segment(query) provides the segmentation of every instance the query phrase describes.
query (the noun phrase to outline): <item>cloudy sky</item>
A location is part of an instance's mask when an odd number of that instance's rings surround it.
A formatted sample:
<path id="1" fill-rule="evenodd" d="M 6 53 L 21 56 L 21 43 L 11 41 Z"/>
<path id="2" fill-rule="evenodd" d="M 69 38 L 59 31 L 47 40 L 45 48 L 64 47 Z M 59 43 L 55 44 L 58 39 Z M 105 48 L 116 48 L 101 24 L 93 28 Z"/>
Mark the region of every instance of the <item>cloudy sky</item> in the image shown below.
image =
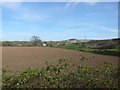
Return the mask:
<path id="1" fill-rule="evenodd" d="M 96 2 L 98 3 L 92 2 L 78 2 L 29 2 L 13 2 L 11 3 L 3 3 L 0 7 L 1 8 L 2 6 L 2 30 L 3 40 L 30 40 L 30 39 L 33 35 L 40 36 L 41 39 L 49 41 L 50 40 L 63 40 L 72 38 L 81 39 L 85 39 L 85 35 L 87 40 L 88 39 L 104 39 L 117 38 L 118 36 L 118 3 L 116 2 Z"/>

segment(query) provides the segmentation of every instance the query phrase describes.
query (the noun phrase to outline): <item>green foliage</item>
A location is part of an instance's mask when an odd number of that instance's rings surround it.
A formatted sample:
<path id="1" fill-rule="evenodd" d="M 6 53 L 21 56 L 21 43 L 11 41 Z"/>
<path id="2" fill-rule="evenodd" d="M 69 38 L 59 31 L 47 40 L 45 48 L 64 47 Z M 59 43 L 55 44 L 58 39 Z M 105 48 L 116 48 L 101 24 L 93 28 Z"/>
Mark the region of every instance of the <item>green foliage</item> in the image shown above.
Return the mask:
<path id="1" fill-rule="evenodd" d="M 91 49 L 89 48 L 83 47 L 75 44 L 72 44 L 68 45 L 56 46 L 56 48 L 62 48 L 70 50 L 74 50 L 86 52 L 90 52 Z"/>
<path id="2" fill-rule="evenodd" d="M 70 45 L 56 46 L 56 48 L 62 48 L 71 50 L 75 50 L 85 52 L 89 52 L 99 54 L 106 55 L 119 56 L 120 56 L 119 52 L 120 54 L 120 48 L 119 47 L 111 49 L 94 49 L 81 46 L 74 44 L 70 44 Z"/>
<path id="3" fill-rule="evenodd" d="M 79 50 L 81 48 L 79 46 L 72 44 L 69 45 L 57 46 L 57 48 L 62 48 L 72 50 Z"/>
<path id="4" fill-rule="evenodd" d="M 93 53 L 105 55 L 109 55 L 116 56 L 120 56 L 120 51 L 116 49 L 95 49 L 91 51 Z"/>
<path id="5" fill-rule="evenodd" d="M 47 62 L 46 63 L 46 67 L 39 69 L 38 68 L 36 69 L 29 68 L 25 70 L 25 71 L 18 75 L 12 74 L 13 75 L 8 74 L 6 70 L 4 68 L 3 71 L 3 89 L 10 88 L 86 88 L 90 89 L 95 88 L 118 88 L 118 80 L 120 80 L 120 68 L 114 66 L 110 63 L 109 62 L 105 62 L 104 66 L 98 68 L 94 67 L 89 67 L 82 64 L 82 65 L 74 66 L 74 71 L 70 65 L 71 61 L 70 63 L 69 60 L 64 59 L 60 59 L 58 63 L 59 64 L 54 65 L 50 64 Z M 83 57 L 79 60 L 82 61 L 87 60 L 87 59 Z"/>

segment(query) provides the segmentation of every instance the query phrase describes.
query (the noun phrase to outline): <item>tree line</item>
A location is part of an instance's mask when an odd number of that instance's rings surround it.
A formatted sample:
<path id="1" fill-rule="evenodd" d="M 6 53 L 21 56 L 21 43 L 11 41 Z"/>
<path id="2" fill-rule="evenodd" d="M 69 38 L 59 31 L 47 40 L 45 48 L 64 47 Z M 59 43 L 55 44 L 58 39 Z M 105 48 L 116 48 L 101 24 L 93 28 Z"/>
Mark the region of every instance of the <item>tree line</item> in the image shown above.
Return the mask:
<path id="1" fill-rule="evenodd" d="M 39 36 L 32 36 L 30 39 L 30 41 L 2 41 L 0 45 L 1 46 L 42 46 L 43 42 L 44 43 L 40 38 Z"/>

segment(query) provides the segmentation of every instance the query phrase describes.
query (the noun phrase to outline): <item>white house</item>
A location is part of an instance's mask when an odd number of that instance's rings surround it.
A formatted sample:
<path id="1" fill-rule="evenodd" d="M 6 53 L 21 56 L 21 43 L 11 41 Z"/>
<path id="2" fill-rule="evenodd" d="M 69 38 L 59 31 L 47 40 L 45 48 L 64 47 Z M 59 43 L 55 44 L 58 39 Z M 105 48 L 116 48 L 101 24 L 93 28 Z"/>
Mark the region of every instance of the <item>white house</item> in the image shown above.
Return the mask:
<path id="1" fill-rule="evenodd" d="M 74 43 L 72 44 L 78 43 L 76 39 L 70 39 L 69 38 L 68 43 Z"/>
<path id="2" fill-rule="evenodd" d="M 44 42 L 42 45 L 42 46 L 46 47 L 47 46 Z"/>

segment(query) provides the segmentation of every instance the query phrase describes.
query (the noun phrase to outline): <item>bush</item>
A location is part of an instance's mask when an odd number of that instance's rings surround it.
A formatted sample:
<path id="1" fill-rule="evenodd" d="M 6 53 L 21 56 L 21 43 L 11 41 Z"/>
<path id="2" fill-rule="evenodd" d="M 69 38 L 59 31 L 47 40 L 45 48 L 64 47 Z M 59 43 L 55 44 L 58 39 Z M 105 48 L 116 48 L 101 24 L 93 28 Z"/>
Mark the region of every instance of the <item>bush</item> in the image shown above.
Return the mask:
<path id="1" fill-rule="evenodd" d="M 118 78 L 120 81 L 120 68 L 116 67 L 114 67 L 111 63 L 107 63 L 105 62 L 104 66 L 98 68 L 94 67 L 89 67 L 82 64 L 83 65 L 74 66 L 75 70 L 73 70 L 70 68 L 74 65 L 68 63 L 69 60 L 64 59 L 60 59 L 57 65 L 52 65 L 46 62 L 46 67 L 45 67 L 41 69 L 35 69 L 29 68 L 24 71 L 24 72 L 19 75 L 14 75 L 16 74 L 9 75 L 6 70 L 3 70 L 3 89 L 10 88 L 89 88 L 87 89 L 96 88 L 118 88 Z M 83 57 L 79 60 L 84 61 L 83 59 L 86 59 Z"/>

